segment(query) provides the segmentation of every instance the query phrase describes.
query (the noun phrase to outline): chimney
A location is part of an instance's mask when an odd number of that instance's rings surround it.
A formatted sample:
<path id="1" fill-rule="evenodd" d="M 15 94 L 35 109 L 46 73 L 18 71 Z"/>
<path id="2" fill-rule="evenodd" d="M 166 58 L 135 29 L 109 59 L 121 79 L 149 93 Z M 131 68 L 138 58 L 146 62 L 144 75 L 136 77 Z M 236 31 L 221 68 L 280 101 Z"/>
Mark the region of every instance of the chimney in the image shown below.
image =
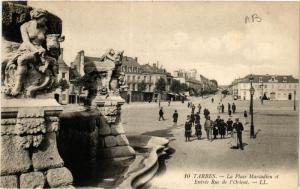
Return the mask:
<path id="1" fill-rule="evenodd" d="M 138 62 L 138 57 L 135 57 L 135 61 Z"/>

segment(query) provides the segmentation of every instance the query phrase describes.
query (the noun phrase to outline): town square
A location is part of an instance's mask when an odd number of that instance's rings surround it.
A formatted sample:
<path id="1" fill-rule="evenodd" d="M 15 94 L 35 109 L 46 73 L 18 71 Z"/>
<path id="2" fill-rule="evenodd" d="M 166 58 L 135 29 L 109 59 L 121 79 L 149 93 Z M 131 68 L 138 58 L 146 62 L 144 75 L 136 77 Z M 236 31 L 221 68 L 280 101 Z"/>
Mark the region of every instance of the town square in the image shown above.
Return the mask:
<path id="1" fill-rule="evenodd" d="M 299 108 L 299 2 L 264 2 L 166 2 L 146 1 L 142 2 L 66 1 L 2 1 L 1 78 L 1 167 L 0 188 L 137 188 L 141 189 L 230 188 L 298 188 Z"/>

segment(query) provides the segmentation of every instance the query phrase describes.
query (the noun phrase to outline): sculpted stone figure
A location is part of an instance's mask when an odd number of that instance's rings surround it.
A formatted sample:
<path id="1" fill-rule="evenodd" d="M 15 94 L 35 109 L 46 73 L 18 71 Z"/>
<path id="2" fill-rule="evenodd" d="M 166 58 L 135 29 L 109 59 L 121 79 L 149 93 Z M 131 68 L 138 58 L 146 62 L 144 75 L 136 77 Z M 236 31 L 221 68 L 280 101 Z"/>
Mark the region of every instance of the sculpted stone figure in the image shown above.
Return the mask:
<path id="1" fill-rule="evenodd" d="M 118 51 L 116 52 L 112 49 L 108 49 L 106 53 L 105 54 L 101 56 L 100 61 L 97 61 L 86 63 L 84 67 L 85 75 L 86 80 L 92 82 L 96 85 L 89 89 L 89 93 L 94 95 L 91 96 L 97 95 L 98 93 L 102 95 L 112 95 L 117 93 L 119 88 L 119 78 L 120 74 L 118 70 L 118 69 L 122 63 L 122 59 L 124 51 Z M 92 80 L 88 78 L 90 78 L 95 78 Z"/>
<path id="2" fill-rule="evenodd" d="M 60 53 L 60 48 L 59 43 L 65 39 L 61 38 L 59 34 L 54 34 L 46 35 L 47 29 L 46 23 L 47 21 L 47 11 L 40 9 L 33 9 L 30 13 L 31 20 L 22 24 L 20 28 L 22 40 L 23 41 L 16 52 L 7 53 L 5 60 L 2 62 L 2 66 L 5 66 L 5 77 L 4 81 L 5 89 L 5 94 L 11 96 L 16 96 L 23 93 L 28 97 L 32 97 L 36 91 L 43 89 L 51 83 L 55 77 L 57 72 L 57 59 Z"/>

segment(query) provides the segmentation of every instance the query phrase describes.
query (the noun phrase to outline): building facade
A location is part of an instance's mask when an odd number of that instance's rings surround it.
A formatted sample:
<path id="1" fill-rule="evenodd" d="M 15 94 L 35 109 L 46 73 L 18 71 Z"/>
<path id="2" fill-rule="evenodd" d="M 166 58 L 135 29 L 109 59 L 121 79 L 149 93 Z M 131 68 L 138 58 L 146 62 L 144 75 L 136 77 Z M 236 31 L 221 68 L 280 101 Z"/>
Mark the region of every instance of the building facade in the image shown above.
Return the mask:
<path id="1" fill-rule="evenodd" d="M 63 59 L 63 49 L 61 49 L 61 53 L 59 58 L 58 61 L 58 67 L 59 67 L 58 71 L 57 80 L 59 83 L 63 81 L 62 80 L 69 86 L 70 84 L 69 80 L 70 68 L 65 62 Z M 60 85 L 54 92 L 54 97 L 58 103 L 59 102 L 60 104 L 64 104 L 64 105 L 69 103 L 69 87 L 65 89 L 63 89 Z"/>
<path id="2" fill-rule="evenodd" d="M 253 80 L 252 84 L 255 90 L 254 99 L 262 99 L 260 98 L 271 100 L 291 100 L 298 99 L 298 91 L 299 81 L 291 75 L 253 75 Z M 241 79 L 235 80 L 231 87 L 232 94 L 236 99 L 245 100 L 250 100 L 250 75 L 248 75 Z"/>
<path id="3" fill-rule="evenodd" d="M 181 69 L 179 70 L 174 71 L 174 79 L 175 79 L 181 82 L 179 83 L 184 83 L 188 86 L 190 90 L 189 91 L 190 95 L 199 95 L 215 93 L 218 89 L 218 84 L 216 80 L 211 80 L 207 78 L 200 74 L 198 74 L 196 69 L 194 69 L 187 71 Z"/>
<path id="4" fill-rule="evenodd" d="M 140 65 L 137 57 L 133 58 L 132 57 L 124 56 L 122 60 L 122 64 L 121 69 L 125 74 L 126 81 L 129 88 L 122 95 L 128 102 L 135 101 L 145 101 L 152 100 L 156 98 L 160 98 L 158 93 L 156 91 L 156 82 L 161 78 L 165 79 L 166 85 L 165 91 L 170 91 L 170 86 L 172 82 L 172 77 L 170 73 L 166 72 L 166 70 L 162 68 L 159 68 L 157 63 L 155 63 L 151 66 L 150 64 Z M 166 98 L 163 94 L 162 99 Z"/>

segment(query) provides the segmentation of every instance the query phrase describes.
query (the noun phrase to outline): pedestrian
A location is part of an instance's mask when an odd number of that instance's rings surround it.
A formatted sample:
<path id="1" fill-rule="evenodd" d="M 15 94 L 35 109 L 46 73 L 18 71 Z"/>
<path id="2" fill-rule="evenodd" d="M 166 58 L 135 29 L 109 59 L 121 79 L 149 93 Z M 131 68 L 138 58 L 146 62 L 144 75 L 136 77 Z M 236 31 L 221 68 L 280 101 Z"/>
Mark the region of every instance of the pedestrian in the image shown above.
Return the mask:
<path id="1" fill-rule="evenodd" d="M 202 109 L 200 102 L 198 105 L 198 112 L 201 113 L 201 107 Z"/>
<path id="2" fill-rule="evenodd" d="M 175 127 L 177 125 L 178 115 L 177 110 L 175 110 L 173 114 L 173 121 Z"/>
<path id="3" fill-rule="evenodd" d="M 234 115 L 236 111 L 236 106 L 234 102 L 232 105 L 232 110 Z"/>
<path id="4" fill-rule="evenodd" d="M 190 116 L 188 114 L 187 119 L 185 123 L 185 139 L 186 143 L 188 141 L 190 141 L 191 134 L 192 130 L 191 131 L 192 125 L 190 120 Z"/>
<path id="5" fill-rule="evenodd" d="M 231 109 L 231 105 L 232 104 L 228 103 L 228 113 Z"/>
<path id="6" fill-rule="evenodd" d="M 195 119 L 195 115 L 193 111 L 192 111 L 190 116 L 190 120 L 192 124 L 193 127 L 194 125 Z"/>
<path id="7" fill-rule="evenodd" d="M 168 106 L 170 106 L 171 100 L 169 98 L 168 102 Z"/>
<path id="8" fill-rule="evenodd" d="M 184 102 L 184 98 L 182 96 L 182 105 Z"/>
<path id="9" fill-rule="evenodd" d="M 223 119 L 221 119 L 219 125 L 218 126 L 218 130 L 222 140 L 222 137 L 224 139 L 225 138 L 226 130 L 227 125 L 226 124 Z"/>
<path id="10" fill-rule="evenodd" d="M 228 111 L 229 116 L 230 118 L 232 113 L 231 109 Z"/>
<path id="11" fill-rule="evenodd" d="M 195 106 L 196 105 L 192 104 L 192 112 L 196 111 L 195 110 Z"/>
<path id="12" fill-rule="evenodd" d="M 165 120 L 163 114 L 164 116 L 163 108 L 161 107 L 159 111 L 159 122 L 162 118 L 162 120 Z"/>
<path id="13" fill-rule="evenodd" d="M 228 117 L 227 123 L 226 121 L 227 125 L 227 136 L 228 134 L 232 135 L 233 133 L 232 132 L 233 128 L 232 124 L 233 126 L 233 122 L 230 117 L 229 119 Z"/>
<path id="14" fill-rule="evenodd" d="M 148 102 L 151 103 L 151 97 L 149 97 Z"/>
<path id="15" fill-rule="evenodd" d="M 206 132 L 207 138 L 207 140 L 210 140 L 210 134 L 213 122 L 212 124 L 212 121 L 210 120 L 210 116 L 207 116 L 204 124 L 204 128 Z"/>
<path id="16" fill-rule="evenodd" d="M 218 134 L 219 134 L 219 130 L 218 130 L 221 124 L 221 121 L 220 116 L 217 116 L 217 118 L 214 123 L 213 126 L 213 131 L 214 139 L 216 139 Z"/>
<path id="17" fill-rule="evenodd" d="M 202 135 L 202 130 L 201 132 L 202 127 L 200 123 L 201 122 L 196 122 L 195 125 L 195 134 L 198 140 L 200 140 Z"/>
<path id="18" fill-rule="evenodd" d="M 222 102 L 221 108 L 223 114 L 224 112 L 224 104 Z"/>
<path id="19" fill-rule="evenodd" d="M 195 115 L 195 123 L 200 123 L 200 112 L 197 112 Z"/>
<path id="20" fill-rule="evenodd" d="M 220 102 L 217 107 L 217 108 L 219 115 L 221 111 L 221 107 Z"/>
<path id="21" fill-rule="evenodd" d="M 214 103 L 214 98 L 213 99 L 212 97 L 211 102 Z"/>
<path id="22" fill-rule="evenodd" d="M 233 128 L 237 134 L 238 143 L 237 146 L 238 147 L 242 150 L 243 150 L 242 136 L 242 132 L 244 129 L 243 125 L 240 121 L 239 123 L 239 118 L 236 118 L 235 121 L 234 125 L 233 123 Z"/>
<path id="23" fill-rule="evenodd" d="M 248 111 L 244 110 L 244 125 L 246 125 L 248 123 L 247 118 L 248 117 L 247 112 Z"/>
<path id="24" fill-rule="evenodd" d="M 190 108 L 190 102 L 188 102 L 187 107 Z"/>
<path id="25" fill-rule="evenodd" d="M 210 113 L 208 109 L 205 108 L 204 111 L 205 120 L 209 115 Z"/>
<path id="26" fill-rule="evenodd" d="M 218 123 L 216 120 L 213 124 L 213 132 L 214 138 L 212 139 L 217 139 L 217 135 L 219 134 L 218 129 Z"/>

